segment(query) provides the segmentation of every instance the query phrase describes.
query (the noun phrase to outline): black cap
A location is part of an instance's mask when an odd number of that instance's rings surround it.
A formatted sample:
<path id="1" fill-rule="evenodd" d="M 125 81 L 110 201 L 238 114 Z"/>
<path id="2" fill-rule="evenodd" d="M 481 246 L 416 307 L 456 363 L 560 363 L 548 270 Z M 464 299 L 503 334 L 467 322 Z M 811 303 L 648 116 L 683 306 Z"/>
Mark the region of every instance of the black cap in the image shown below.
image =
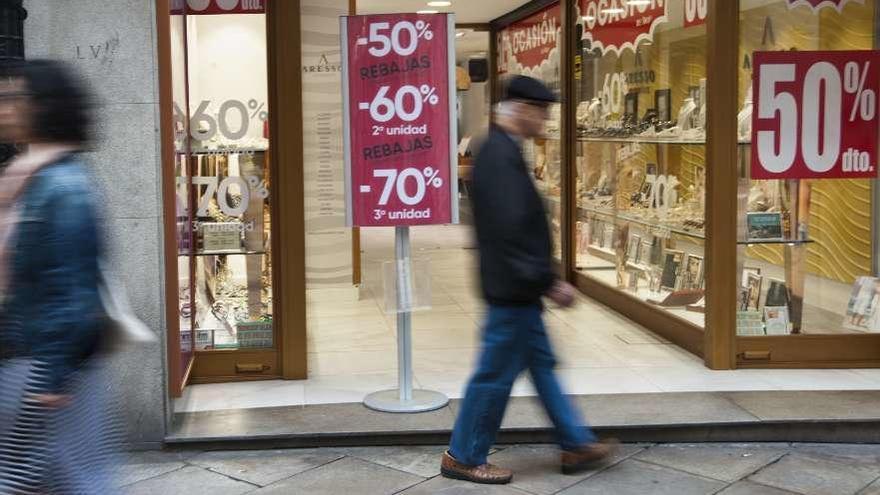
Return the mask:
<path id="1" fill-rule="evenodd" d="M 558 98 L 545 84 L 538 80 L 530 77 L 518 75 L 511 78 L 508 82 L 506 88 L 505 100 L 526 100 L 549 103 L 558 102 Z"/>

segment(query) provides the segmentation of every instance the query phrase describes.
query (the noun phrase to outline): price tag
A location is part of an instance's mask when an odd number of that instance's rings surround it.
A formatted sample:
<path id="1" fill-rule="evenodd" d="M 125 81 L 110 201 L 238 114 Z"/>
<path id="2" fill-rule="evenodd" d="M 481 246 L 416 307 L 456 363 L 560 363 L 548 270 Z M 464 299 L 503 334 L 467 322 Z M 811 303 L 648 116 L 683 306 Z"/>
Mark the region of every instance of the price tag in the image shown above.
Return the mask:
<path id="1" fill-rule="evenodd" d="M 345 136 L 347 218 L 350 226 L 397 226 L 453 223 L 457 221 L 457 151 L 454 87 L 454 23 L 451 15 L 394 14 L 343 17 L 342 24 Z"/>
<path id="2" fill-rule="evenodd" d="M 751 178 L 756 179 L 845 178 L 877 178 L 878 102 L 877 93 L 880 88 L 880 51 L 801 51 L 795 52 L 757 52 L 754 57 L 754 108 L 752 119 Z"/>

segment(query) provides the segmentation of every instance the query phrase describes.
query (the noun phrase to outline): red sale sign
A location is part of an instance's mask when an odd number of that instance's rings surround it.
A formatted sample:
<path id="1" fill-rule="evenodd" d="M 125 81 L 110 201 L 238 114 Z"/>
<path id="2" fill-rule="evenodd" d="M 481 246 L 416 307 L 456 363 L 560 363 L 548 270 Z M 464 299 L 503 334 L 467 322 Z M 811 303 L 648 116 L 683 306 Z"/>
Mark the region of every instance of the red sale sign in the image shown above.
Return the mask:
<path id="1" fill-rule="evenodd" d="M 343 62 L 347 219 L 350 226 L 405 226 L 456 223 L 458 219 L 457 164 L 457 134 L 455 114 L 455 86 L 454 17 L 450 14 L 390 14 L 384 15 L 351 16 L 341 18 Z"/>
<path id="2" fill-rule="evenodd" d="M 233 14 L 252 14 L 265 13 L 266 9 L 265 3 L 269 0 L 172 0 L 171 5 L 171 13 L 174 15 L 210 15 Z"/>
<path id="3" fill-rule="evenodd" d="M 684 27 L 691 27 L 705 24 L 708 14 L 708 0 L 686 0 L 683 2 L 684 16 Z"/>
<path id="4" fill-rule="evenodd" d="M 786 51 L 782 52 L 756 52 L 754 56 L 752 135 L 751 172 L 752 179 L 813 178 L 877 178 L 878 104 L 877 93 L 880 88 L 880 51 Z"/>
<path id="5" fill-rule="evenodd" d="M 583 39 L 591 40 L 593 47 L 602 49 L 603 54 L 610 51 L 618 54 L 626 48 L 634 50 L 638 43 L 643 40 L 652 40 L 654 31 L 658 26 L 667 21 L 667 0 L 647 0 L 639 2 L 633 2 L 622 0 L 580 0 L 579 4 L 580 14 L 585 23 Z"/>
<path id="6" fill-rule="evenodd" d="M 558 41 L 561 36 L 561 6 L 557 3 L 533 15 L 515 23 L 497 33 L 498 58 L 497 69 L 498 73 L 526 73 L 531 69 L 538 68 L 553 57 L 553 52 L 558 49 Z"/>

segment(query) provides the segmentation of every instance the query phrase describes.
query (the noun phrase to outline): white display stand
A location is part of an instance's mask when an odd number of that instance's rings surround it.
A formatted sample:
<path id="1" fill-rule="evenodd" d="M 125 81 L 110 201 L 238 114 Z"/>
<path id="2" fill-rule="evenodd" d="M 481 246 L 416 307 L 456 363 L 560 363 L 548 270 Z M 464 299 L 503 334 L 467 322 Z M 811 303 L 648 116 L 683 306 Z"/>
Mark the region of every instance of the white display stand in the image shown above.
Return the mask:
<path id="1" fill-rule="evenodd" d="M 410 237 L 408 227 L 395 227 L 395 254 L 397 270 L 397 291 L 398 377 L 399 384 L 397 389 L 381 391 L 370 394 L 364 400 L 364 405 L 371 409 L 383 412 L 398 413 L 413 413 L 433 411 L 445 407 L 450 399 L 440 392 L 413 389 L 412 351 L 412 317 L 411 309 L 413 305 Z"/>

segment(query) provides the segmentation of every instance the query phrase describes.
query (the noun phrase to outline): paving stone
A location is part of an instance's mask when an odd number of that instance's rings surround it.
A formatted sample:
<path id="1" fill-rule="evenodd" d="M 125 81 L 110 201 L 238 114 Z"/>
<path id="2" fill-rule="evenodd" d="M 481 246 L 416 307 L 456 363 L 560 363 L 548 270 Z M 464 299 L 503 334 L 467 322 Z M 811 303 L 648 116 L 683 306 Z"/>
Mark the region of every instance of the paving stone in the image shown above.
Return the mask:
<path id="1" fill-rule="evenodd" d="M 773 464 L 753 475 L 748 479 L 762 484 L 801 493 L 813 495 L 836 495 L 855 494 L 880 476 L 880 466 L 868 466 L 849 462 L 845 462 L 813 454 L 789 454 Z"/>
<path id="2" fill-rule="evenodd" d="M 115 486 L 125 486 L 175 471 L 185 466 L 186 456 L 175 452 L 148 451 L 123 454 L 119 465 L 115 471 Z"/>
<path id="3" fill-rule="evenodd" d="M 800 495 L 793 492 L 779 489 L 747 481 L 741 481 L 730 486 L 716 495 Z"/>
<path id="4" fill-rule="evenodd" d="M 880 465 L 880 444 L 843 444 L 821 443 L 805 443 L 801 444 L 794 444 L 792 448 L 795 453 L 800 453 L 811 454 L 834 459 L 844 463 L 851 462 L 868 465 Z"/>
<path id="5" fill-rule="evenodd" d="M 880 495 L 880 480 L 878 480 L 873 483 L 864 489 L 865 490 L 860 491 L 858 495 Z"/>
<path id="6" fill-rule="evenodd" d="M 393 446 L 391 447 L 359 447 L 340 449 L 335 449 L 341 453 L 347 455 L 426 478 L 434 477 L 440 474 L 440 465 L 443 454 L 447 448 L 446 446 Z"/>
<path id="7" fill-rule="evenodd" d="M 261 495 L 270 494 L 286 495 L 293 494 L 324 495 L 388 495 L 397 493 L 424 480 L 424 478 L 392 469 L 355 458 L 345 458 L 297 475 L 254 492 Z"/>
<path id="8" fill-rule="evenodd" d="M 512 486 L 516 487 L 531 493 L 542 495 L 552 495 L 581 481 L 612 465 L 621 461 L 641 451 L 644 447 L 636 445 L 623 445 L 615 457 L 591 470 L 575 475 L 563 475 L 560 470 L 560 452 L 558 447 L 549 445 L 519 445 L 504 450 L 490 457 L 490 463 L 514 470 L 514 480 Z"/>
<path id="9" fill-rule="evenodd" d="M 339 459 L 343 455 L 329 450 L 301 449 L 292 450 L 266 450 L 206 452 L 189 461 L 193 464 L 227 476 L 261 486 L 265 486 L 303 472 Z"/>
<path id="10" fill-rule="evenodd" d="M 880 391 L 774 391 L 772 392 L 738 392 L 725 394 L 740 407 L 763 420 L 815 420 L 862 419 L 876 419 L 877 411 L 880 407 Z"/>
<path id="11" fill-rule="evenodd" d="M 775 444 L 753 445 L 745 444 L 723 445 L 696 445 L 667 444 L 655 446 L 638 454 L 636 458 L 640 460 L 658 464 L 705 477 L 728 482 L 735 482 L 753 473 L 783 456 L 788 452 L 788 446 L 784 444 Z"/>
<path id="12" fill-rule="evenodd" d="M 509 485 L 484 485 L 449 479 L 441 477 L 437 477 L 402 492 L 400 495 L 527 495 L 527 493 Z"/>
<path id="13" fill-rule="evenodd" d="M 121 490 L 124 495 L 146 495 L 169 494 L 205 495 L 238 495 L 253 491 L 256 487 L 250 484 L 234 480 L 223 475 L 211 472 L 195 466 L 188 467 L 125 487 Z"/>
<path id="14" fill-rule="evenodd" d="M 713 494 L 725 487 L 724 483 L 696 476 L 672 469 L 630 459 L 588 478 L 576 485 L 559 493 L 562 495 L 582 495 L 589 494 L 606 495 L 610 494 L 619 495 L 706 495 Z"/>

